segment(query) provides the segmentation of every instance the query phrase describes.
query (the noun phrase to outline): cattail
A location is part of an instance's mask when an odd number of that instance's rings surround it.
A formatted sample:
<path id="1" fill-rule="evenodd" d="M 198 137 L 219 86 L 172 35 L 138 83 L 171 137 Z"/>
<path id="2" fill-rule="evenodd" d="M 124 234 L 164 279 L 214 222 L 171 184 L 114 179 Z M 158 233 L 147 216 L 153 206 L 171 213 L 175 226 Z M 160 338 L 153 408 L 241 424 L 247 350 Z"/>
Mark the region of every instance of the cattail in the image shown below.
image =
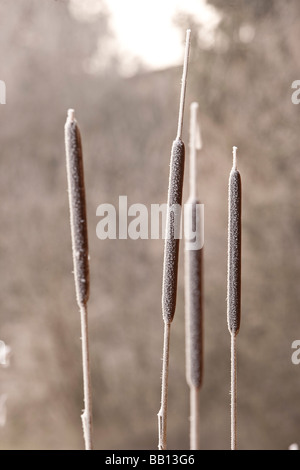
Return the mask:
<path id="1" fill-rule="evenodd" d="M 86 450 L 91 450 L 93 446 L 92 441 L 92 411 L 88 337 L 87 303 L 89 295 L 89 280 L 88 239 L 85 195 L 84 176 L 82 154 L 81 137 L 77 122 L 74 117 L 74 110 L 69 110 L 67 120 L 65 126 L 65 141 L 68 185 L 70 216 L 73 259 L 76 296 L 78 305 L 80 310 L 81 320 L 82 352 L 84 392 L 84 398 L 85 408 L 81 416 L 82 420 L 84 438 Z"/>
<path id="2" fill-rule="evenodd" d="M 180 219 L 181 213 L 185 155 L 185 147 L 183 141 L 179 138 L 174 141 L 172 146 L 170 170 L 169 181 L 168 206 L 167 211 L 167 231 L 165 241 L 164 259 L 163 282 L 162 307 L 163 318 L 166 323 L 172 323 L 174 316 L 176 307 L 177 285 L 178 266 L 179 244 Z"/>
<path id="3" fill-rule="evenodd" d="M 178 124 L 177 135 L 172 147 L 170 169 L 167 211 L 166 234 L 164 253 L 163 275 L 162 298 L 162 312 L 164 323 L 164 335 L 163 358 L 161 402 L 161 407 L 158 414 L 158 420 L 159 442 L 158 446 L 160 450 L 165 450 L 167 445 L 167 406 L 168 384 L 170 330 L 171 323 L 174 317 L 176 305 L 178 263 L 179 241 L 180 219 L 183 183 L 185 150 L 184 144 L 181 138 L 182 134 L 184 110 L 190 43 L 190 37 L 191 31 L 187 29 L 186 38 L 186 42 L 181 91 Z"/>
<path id="4" fill-rule="evenodd" d="M 237 433 L 236 429 L 237 419 L 237 372 L 236 349 L 236 337 L 240 328 L 241 304 L 241 180 L 239 171 L 237 169 L 236 155 L 237 147 L 233 147 L 233 165 L 229 179 L 228 226 L 228 256 L 227 279 L 227 319 L 229 331 L 231 335 L 231 449 L 236 451 Z"/>
<path id="5" fill-rule="evenodd" d="M 198 415 L 198 409 L 199 391 L 202 383 L 203 371 L 203 314 L 202 310 L 203 300 L 202 277 L 202 261 L 203 253 L 201 235 L 202 230 L 201 223 L 201 214 L 199 213 L 200 203 L 197 197 L 196 184 L 197 179 L 196 162 L 197 150 L 201 148 L 198 120 L 197 117 L 198 107 L 198 103 L 192 103 L 191 107 L 190 132 L 190 195 L 185 207 L 185 307 L 186 329 L 186 374 L 187 382 L 190 388 L 190 447 L 193 451 L 198 449 L 199 434 Z M 188 228 L 192 228 L 192 234 L 196 234 L 195 240 L 200 243 L 193 246 Z"/>
<path id="6" fill-rule="evenodd" d="M 241 180 L 239 171 L 237 170 L 236 161 L 236 146 L 233 149 L 233 166 L 230 173 L 229 184 L 229 208 L 228 237 L 228 270 L 227 305 L 227 312 L 228 326 L 230 333 L 235 336 L 239 333 L 240 323 L 241 297 Z"/>

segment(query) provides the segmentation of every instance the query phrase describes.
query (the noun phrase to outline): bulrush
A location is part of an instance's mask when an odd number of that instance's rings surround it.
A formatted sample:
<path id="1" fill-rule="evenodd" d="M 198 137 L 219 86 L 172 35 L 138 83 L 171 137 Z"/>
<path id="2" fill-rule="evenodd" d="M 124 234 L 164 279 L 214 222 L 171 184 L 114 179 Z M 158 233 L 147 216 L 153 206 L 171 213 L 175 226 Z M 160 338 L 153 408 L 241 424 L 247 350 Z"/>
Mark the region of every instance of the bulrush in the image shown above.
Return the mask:
<path id="1" fill-rule="evenodd" d="M 163 275 L 162 298 L 162 312 L 164 324 L 164 335 L 163 358 L 161 398 L 161 406 L 158 415 L 158 421 L 159 441 L 158 446 L 159 450 L 165 450 L 167 447 L 167 412 L 168 390 L 169 353 L 170 335 L 170 327 L 174 317 L 176 305 L 179 243 L 179 234 L 183 184 L 185 152 L 185 148 L 182 139 L 182 133 L 184 110 L 190 43 L 190 37 L 191 31 L 187 29 L 186 38 L 186 43 L 181 90 L 177 136 L 172 145 L 169 180 L 167 211 L 166 232 L 164 252 Z"/>
<path id="2" fill-rule="evenodd" d="M 93 446 L 92 439 L 92 410 L 91 389 L 89 356 L 88 333 L 88 325 L 87 304 L 89 296 L 89 270 L 88 239 L 86 209 L 84 177 L 81 138 L 77 122 L 74 116 L 74 110 L 70 109 L 65 126 L 65 141 L 67 172 L 69 200 L 71 233 L 75 284 L 77 302 L 80 310 L 81 322 L 82 354 L 83 370 L 84 400 L 85 408 L 81 416 L 82 420 L 84 438 L 86 450 L 92 450 Z"/>

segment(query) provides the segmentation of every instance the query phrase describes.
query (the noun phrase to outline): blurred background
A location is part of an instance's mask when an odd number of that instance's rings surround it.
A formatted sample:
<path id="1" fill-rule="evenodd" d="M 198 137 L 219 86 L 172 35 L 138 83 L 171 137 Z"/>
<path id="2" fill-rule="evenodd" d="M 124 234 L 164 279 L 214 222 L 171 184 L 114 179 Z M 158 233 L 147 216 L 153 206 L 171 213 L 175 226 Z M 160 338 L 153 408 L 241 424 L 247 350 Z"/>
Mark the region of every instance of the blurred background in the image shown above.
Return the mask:
<path id="1" fill-rule="evenodd" d="M 6 396 L 6 419 L 0 420 L 0 449 L 83 449 L 80 414 L 83 404 L 80 333 L 80 319 L 76 302 L 73 276 L 64 146 L 64 124 L 68 107 L 74 107 L 82 134 L 88 209 L 91 279 L 89 313 L 93 392 L 95 445 L 96 449 L 157 449 L 157 414 L 160 404 L 162 341 L 161 297 L 163 240 L 98 240 L 96 208 L 104 202 L 118 205 L 119 195 L 127 195 L 128 203 L 159 204 L 166 202 L 170 151 L 176 132 L 185 31 L 188 26 L 193 30 L 183 139 L 188 142 L 188 114 L 190 102 L 199 101 L 203 149 L 199 156 L 198 190 L 205 209 L 205 375 L 200 401 L 201 423 L 201 449 L 230 449 L 230 340 L 226 320 L 227 187 L 232 161 L 232 146 L 236 144 L 243 185 L 242 323 L 238 341 L 238 444 L 240 449 L 286 449 L 294 442 L 300 443 L 300 366 L 291 364 L 292 342 L 300 338 L 300 223 L 299 106 L 292 104 L 292 82 L 300 78 L 299 36 L 300 28 L 300 3 L 296 0 L 197 0 L 193 1 L 51 0 L 0 0 L 0 78 L 7 86 L 6 104 L 0 106 L 0 216 L 1 290 L 0 339 L 11 347 L 10 367 L 0 367 L 0 396 Z M 185 380 L 183 253 L 181 249 L 177 310 L 172 328 L 169 386 L 168 448 L 189 449 L 189 392 Z M 189 195 L 185 182 L 184 201 Z"/>

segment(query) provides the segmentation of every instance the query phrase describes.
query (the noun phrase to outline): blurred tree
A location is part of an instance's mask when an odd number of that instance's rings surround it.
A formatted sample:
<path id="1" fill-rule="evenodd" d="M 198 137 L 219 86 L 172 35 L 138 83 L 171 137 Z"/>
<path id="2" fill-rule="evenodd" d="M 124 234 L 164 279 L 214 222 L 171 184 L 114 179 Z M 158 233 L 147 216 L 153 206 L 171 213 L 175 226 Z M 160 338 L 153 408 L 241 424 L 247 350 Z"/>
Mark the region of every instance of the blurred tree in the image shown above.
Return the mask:
<path id="1" fill-rule="evenodd" d="M 11 66 L 7 62 L 18 63 L 23 50 L 24 64 L 23 72 L 34 66 L 41 68 L 48 64 L 47 71 L 54 69 L 58 59 L 64 57 L 69 70 L 73 72 L 78 69 L 78 64 L 83 65 L 84 61 L 92 55 L 96 50 L 99 37 L 105 37 L 108 33 L 107 13 L 104 9 L 98 14 L 94 16 L 92 21 L 84 21 L 74 20 L 67 1 L 62 0 L 58 1 L 48 0 L 42 2 L 35 0 L 29 2 L 22 0 L 12 1 L 2 1 L 0 7 L 1 18 L 5 18 L 0 34 L 2 39 L 0 49 L 0 55 L 6 57 L 6 66 Z M 76 27 L 74 27 L 74 21 L 76 21 Z"/>

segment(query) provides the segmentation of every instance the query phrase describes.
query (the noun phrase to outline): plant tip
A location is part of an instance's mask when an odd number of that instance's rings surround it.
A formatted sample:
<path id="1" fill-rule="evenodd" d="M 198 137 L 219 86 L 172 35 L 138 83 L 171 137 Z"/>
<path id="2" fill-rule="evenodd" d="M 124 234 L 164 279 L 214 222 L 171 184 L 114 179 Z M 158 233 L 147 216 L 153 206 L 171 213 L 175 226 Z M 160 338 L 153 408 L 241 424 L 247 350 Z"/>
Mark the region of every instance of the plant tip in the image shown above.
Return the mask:
<path id="1" fill-rule="evenodd" d="M 238 148 L 235 146 L 233 146 L 233 167 L 235 171 L 237 168 L 237 152 Z"/>
<path id="2" fill-rule="evenodd" d="M 187 30 L 186 35 L 185 52 L 184 56 L 183 71 L 181 83 L 181 88 L 180 103 L 178 121 L 178 127 L 176 139 L 181 139 L 183 123 L 184 106 L 185 102 L 186 87 L 187 79 L 188 65 L 190 49 L 190 36 L 191 30 Z"/>
<path id="3" fill-rule="evenodd" d="M 68 118 L 70 121 L 74 121 L 75 115 L 75 110 L 73 109 L 69 109 L 68 112 Z"/>

